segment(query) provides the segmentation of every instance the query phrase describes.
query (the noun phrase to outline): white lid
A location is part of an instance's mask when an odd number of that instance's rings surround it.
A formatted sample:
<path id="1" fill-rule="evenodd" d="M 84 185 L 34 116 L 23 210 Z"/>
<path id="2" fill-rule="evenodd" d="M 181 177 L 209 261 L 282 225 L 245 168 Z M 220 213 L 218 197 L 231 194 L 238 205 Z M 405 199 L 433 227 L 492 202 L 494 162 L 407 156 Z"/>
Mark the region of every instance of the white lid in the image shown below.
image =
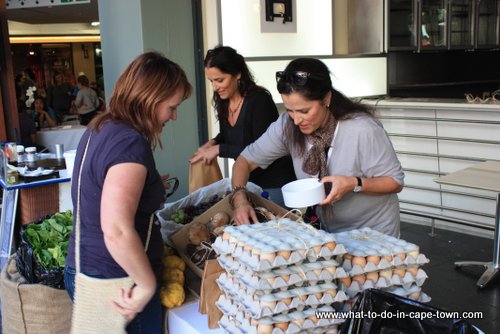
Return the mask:
<path id="1" fill-rule="evenodd" d="M 27 147 L 26 149 L 25 147 L 25 152 L 30 153 L 36 153 L 36 147 Z"/>
<path id="2" fill-rule="evenodd" d="M 23 153 L 24 151 L 24 146 L 22 145 L 17 145 L 16 149 L 18 153 Z"/>

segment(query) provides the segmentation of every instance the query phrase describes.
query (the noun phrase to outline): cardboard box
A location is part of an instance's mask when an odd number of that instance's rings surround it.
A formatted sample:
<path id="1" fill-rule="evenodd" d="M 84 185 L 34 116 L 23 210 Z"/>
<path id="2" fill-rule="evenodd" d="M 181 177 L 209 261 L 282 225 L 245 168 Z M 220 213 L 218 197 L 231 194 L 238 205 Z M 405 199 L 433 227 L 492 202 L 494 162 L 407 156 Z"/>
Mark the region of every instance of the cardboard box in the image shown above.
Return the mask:
<path id="1" fill-rule="evenodd" d="M 186 249 L 188 242 L 188 230 L 191 225 L 197 222 L 201 222 L 207 224 L 212 216 L 221 211 L 226 212 L 232 218 L 232 210 L 229 201 L 229 196 L 226 197 L 199 216 L 195 218 L 192 222 L 186 225 L 171 237 L 172 242 L 181 257 L 186 263 L 188 267 L 200 277 L 203 275 L 203 270 L 198 267 L 192 262 L 187 254 Z M 249 193 L 256 206 L 260 206 L 265 208 L 277 215 L 282 216 L 289 211 L 270 201 L 263 198 L 253 193 Z M 299 217 L 293 214 L 287 215 L 291 219 L 296 219 Z"/>

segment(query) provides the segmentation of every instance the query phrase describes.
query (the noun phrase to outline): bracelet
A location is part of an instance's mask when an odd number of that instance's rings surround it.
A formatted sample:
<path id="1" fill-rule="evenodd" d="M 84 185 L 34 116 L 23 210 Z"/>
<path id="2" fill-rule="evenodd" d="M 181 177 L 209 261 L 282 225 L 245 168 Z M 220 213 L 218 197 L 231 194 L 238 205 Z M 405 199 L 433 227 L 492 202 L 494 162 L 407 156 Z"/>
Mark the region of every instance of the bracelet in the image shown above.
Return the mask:
<path id="1" fill-rule="evenodd" d="M 252 201 L 249 195 L 245 186 L 237 186 L 233 187 L 233 189 L 231 195 L 230 193 L 229 203 L 233 209 L 243 206 L 239 203 L 235 205 L 234 202 L 234 196 L 239 192 L 243 192 L 245 196 L 246 200 L 246 203 L 244 204 L 252 205 Z"/>

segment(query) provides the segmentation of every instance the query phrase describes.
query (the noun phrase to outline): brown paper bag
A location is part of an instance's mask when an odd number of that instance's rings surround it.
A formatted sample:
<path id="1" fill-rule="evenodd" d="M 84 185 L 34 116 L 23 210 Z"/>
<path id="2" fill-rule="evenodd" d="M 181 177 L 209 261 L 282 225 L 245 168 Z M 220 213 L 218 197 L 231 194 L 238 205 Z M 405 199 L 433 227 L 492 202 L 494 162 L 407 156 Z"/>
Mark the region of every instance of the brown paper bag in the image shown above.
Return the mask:
<path id="1" fill-rule="evenodd" d="M 203 274 L 200 292 L 199 312 L 208 315 L 208 328 L 213 329 L 218 327 L 218 321 L 222 318 L 222 313 L 215 304 L 222 292 L 216 282 L 216 280 L 224 269 L 219 264 L 217 260 L 213 259 L 211 260 L 206 260 Z"/>
<path id="2" fill-rule="evenodd" d="M 216 160 L 210 164 L 206 164 L 201 160 L 195 163 L 190 164 L 189 173 L 189 193 L 190 193 L 200 188 L 208 185 L 218 181 L 222 179 L 222 174 L 219 165 Z"/>

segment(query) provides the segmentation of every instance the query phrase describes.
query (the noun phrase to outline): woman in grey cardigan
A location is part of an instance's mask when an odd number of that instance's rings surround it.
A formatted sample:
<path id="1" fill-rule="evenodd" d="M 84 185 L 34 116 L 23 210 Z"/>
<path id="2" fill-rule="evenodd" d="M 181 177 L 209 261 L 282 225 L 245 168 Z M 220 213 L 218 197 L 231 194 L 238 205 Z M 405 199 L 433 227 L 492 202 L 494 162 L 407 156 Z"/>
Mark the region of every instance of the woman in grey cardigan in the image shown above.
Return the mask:
<path id="1" fill-rule="evenodd" d="M 328 67 L 319 60 L 311 58 L 299 58 L 290 62 L 284 71 L 276 72 L 277 88 L 281 95 L 287 112 L 282 114 L 257 141 L 246 147 L 234 165 L 232 178 L 233 192 L 231 200 L 234 208 L 233 218 L 239 225 L 257 221 L 254 210 L 250 204 L 244 186 L 248 179 L 249 172 L 257 167 L 265 168 L 276 159 L 287 154 L 291 154 L 297 179 L 317 177 L 324 183 L 327 196 L 317 208 L 323 229 L 330 232 L 337 232 L 364 227 L 368 227 L 399 238 L 399 203 L 397 195 L 403 188 L 404 173 L 390 141 L 380 122 L 373 117 L 372 113 L 366 106 L 352 101 L 333 88 Z"/>

